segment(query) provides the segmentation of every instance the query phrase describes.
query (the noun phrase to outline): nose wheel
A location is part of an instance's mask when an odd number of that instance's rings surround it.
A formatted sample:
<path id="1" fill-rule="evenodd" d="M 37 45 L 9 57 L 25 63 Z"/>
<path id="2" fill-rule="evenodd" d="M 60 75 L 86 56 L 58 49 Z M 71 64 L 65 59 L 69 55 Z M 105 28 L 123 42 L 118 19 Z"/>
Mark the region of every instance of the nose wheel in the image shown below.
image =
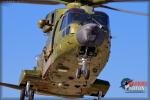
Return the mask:
<path id="1" fill-rule="evenodd" d="M 82 57 L 80 65 L 83 67 L 79 68 L 81 67 L 77 68 L 76 74 L 76 78 L 79 79 L 81 76 L 82 73 L 84 77 L 87 81 L 89 78 L 90 74 L 90 70 L 88 70 L 86 65 L 87 61 L 87 59 L 83 58 Z"/>
<path id="2" fill-rule="evenodd" d="M 25 100 L 25 97 L 28 97 L 28 100 L 34 100 L 34 90 L 32 90 L 30 85 L 30 81 L 28 81 L 25 88 L 22 89 L 20 95 L 20 100 Z"/>

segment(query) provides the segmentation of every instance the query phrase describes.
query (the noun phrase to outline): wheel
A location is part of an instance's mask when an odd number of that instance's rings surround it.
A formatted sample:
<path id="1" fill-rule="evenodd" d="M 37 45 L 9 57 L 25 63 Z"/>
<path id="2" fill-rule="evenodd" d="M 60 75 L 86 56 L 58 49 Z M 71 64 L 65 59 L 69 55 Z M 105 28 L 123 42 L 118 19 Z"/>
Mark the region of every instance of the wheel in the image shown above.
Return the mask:
<path id="1" fill-rule="evenodd" d="M 101 100 L 101 98 L 102 97 L 98 96 L 97 100 Z"/>
<path id="2" fill-rule="evenodd" d="M 34 100 L 34 92 L 35 91 L 31 90 L 29 92 L 29 100 Z"/>
<path id="3" fill-rule="evenodd" d="M 25 88 L 21 90 L 20 95 L 20 100 L 24 100 L 25 98 Z"/>
<path id="4" fill-rule="evenodd" d="M 101 100 L 102 94 L 103 96 L 102 91 L 98 91 L 98 99 L 96 100 Z"/>
<path id="5" fill-rule="evenodd" d="M 78 68 L 76 72 L 76 78 L 78 78 L 78 80 L 81 76 L 81 68 Z"/>
<path id="6" fill-rule="evenodd" d="M 89 79 L 90 75 L 90 70 L 84 70 L 86 71 L 82 74 L 84 74 L 84 77 L 87 81 Z"/>

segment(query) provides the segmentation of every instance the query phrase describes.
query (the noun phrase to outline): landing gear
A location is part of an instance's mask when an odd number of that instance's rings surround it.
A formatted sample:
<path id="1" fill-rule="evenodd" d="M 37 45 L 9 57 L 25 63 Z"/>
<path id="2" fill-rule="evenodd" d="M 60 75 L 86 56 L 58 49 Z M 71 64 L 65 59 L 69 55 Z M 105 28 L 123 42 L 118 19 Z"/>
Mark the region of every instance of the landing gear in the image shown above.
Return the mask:
<path id="1" fill-rule="evenodd" d="M 20 100 L 24 100 L 25 98 L 25 89 L 22 89 L 20 95 Z"/>
<path id="2" fill-rule="evenodd" d="M 97 100 L 101 100 L 102 95 L 102 91 L 98 91 L 98 95 Z"/>
<path id="3" fill-rule="evenodd" d="M 21 100 L 25 100 L 25 97 L 28 97 L 28 100 L 33 100 L 34 98 L 34 90 L 32 90 L 30 85 L 30 81 L 28 81 L 25 88 L 21 90 L 20 99 Z"/>
<path id="4" fill-rule="evenodd" d="M 88 80 L 90 75 L 90 70 L 87 70 L 87 68 L 83 74 L 85 79 Z"/>
<path id="5" fill-rule="evenodd" d="M 29 100 L 34 100 L 34 92 L 35 91 L 31 90 L 29 92 Z"/>
<path id="6" fill-rule="evenodd" d="M 102 95 L 102 91 L 98 91 L 97 98 L 92 99 L 94 100 L 101 100 Z"/>
<path id="7" fill-rule="evenodd" d="M 76 72 L 76 78 L 79 79 L 80 78 L 82 73 L 81 68 L 78 68 Z"/>
<path id="8" fill-rule="evenodd" d="M 78 78 L 78 80 L 81 76 L 82 73 L 84 77 L 87 81 L 89 78 L 90 74 L 90 70 L 88 70 L 86 65 L 87 63 L 87 59 L 83 58 L 81 59 L 81 63 L 79 63 L 82 67 L 81 68 L 79 67 L 76 72 L 76 78 Z"/>

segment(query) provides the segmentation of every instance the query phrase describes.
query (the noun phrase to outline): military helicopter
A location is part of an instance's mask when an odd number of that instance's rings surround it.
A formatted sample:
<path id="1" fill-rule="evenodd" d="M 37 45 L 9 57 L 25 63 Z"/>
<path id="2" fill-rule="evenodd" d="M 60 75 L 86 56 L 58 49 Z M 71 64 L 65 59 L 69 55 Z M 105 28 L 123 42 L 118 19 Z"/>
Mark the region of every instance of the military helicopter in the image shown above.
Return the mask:
<path id="1" fill-rule="evenodd" d="M 96 78 L 105 66 L 108 61 L 109 56 L 110 52 L 111 40 L 111 36 L 109 26 L 109 18 L 107 14 L 103 12 L 93 10 L 96 7 L 101 7 L 115 10 L 119 11 L 123 11 L 125 10 L 116 9 L 103 4 L 111 2 L 142 1 L 150 1 L 148 0 L 85 0 L 49 0 L 45 1 L 23 0 L 20 1 L 16 0 L 16 2 L 26 3 L 45 4 L 49 4 L 53 5 L 58 4 L 65 4 L 67 8 L 58 9 L 48 14 L 44 20 L 40 20 L 38 24 L 42 31 L 47 34 L 48 38 L 46 45 L 45 45 L 41 54 L 38 58 L 36 67 L 32 70 L 23 70 L 19 84 L 20 85 L 14 85 L 0 82 L 0 85 L 16 89 L 21 90 L 20 100 L 24 100 L 26 96 L 30 100 L 34 100 L 34 93 L 45 95 L 56 96 L 60 96 L 68 98 L 80 98 L 85 95 L 96 96 L 100 99 L 100 97 L 104 97 L 108 90 L 110 85 L 108 81 L 101 80 Z M 147 15 L 143 13 L 131 12 L 142 15 Z"/>

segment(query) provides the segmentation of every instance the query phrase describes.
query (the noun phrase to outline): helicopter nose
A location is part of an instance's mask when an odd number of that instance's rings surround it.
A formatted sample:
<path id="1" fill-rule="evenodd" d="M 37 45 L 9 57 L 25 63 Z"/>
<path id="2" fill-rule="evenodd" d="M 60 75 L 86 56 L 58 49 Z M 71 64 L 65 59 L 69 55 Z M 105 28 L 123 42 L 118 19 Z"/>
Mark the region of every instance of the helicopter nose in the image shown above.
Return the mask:
<path id="1" fill-rule="evenodd" d="M 101 45 L 102 41 L 103 43 L 104 38 L 104 34 L 101 30 L 97 24 L 91 23 L 87 23 L 89 24 L 84 24 L 86 25 L 81 26 L 77 33 L 77 39 L 80 44 L 86 46 L 90 46 Z"/>

